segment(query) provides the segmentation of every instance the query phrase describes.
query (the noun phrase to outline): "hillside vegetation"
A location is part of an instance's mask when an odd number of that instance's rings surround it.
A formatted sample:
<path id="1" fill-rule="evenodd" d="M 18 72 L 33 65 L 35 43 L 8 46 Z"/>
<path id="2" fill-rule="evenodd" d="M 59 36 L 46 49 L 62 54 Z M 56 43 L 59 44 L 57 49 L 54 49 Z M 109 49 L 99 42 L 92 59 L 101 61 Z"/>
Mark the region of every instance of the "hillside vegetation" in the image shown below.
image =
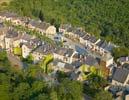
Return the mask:
<path id="1" fill-rule="evenodd" d="M 12 0 L 0 0 L 0 4 L 4 2 L 6 2 L 8 3 Z"/>
<path id="2" fill-rule="evenodd" d="M 0 10 L 3 10 L 7 8 L 11 0 L 0 0 Z"/>
<path id="3" fill-rule="evenodd" d="M 128 3 L 129 5 L 129 0 L 13 0 L 10 4 L 10 9 L 24 16 L 27 16 L 39 18 L 42 20 L 44 20 L 48 21 L 57 26 L 58 26 L 63 23 L 69 23 L 75 26 L 79 26 L 83 27 L 86 31 L 97 36 L 105 39 L 108 41 L 112 41 L 117 44 L 121 45 L 120 46 L 129 48 L 129 23 L 129 8 Z"/>

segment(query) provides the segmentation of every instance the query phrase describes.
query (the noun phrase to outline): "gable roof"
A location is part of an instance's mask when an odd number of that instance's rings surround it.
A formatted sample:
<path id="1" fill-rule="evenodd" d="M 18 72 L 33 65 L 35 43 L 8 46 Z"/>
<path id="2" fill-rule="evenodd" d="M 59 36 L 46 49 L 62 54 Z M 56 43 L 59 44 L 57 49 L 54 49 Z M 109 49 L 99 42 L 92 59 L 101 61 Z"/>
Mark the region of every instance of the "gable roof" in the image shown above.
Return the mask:
<path id="1" fill-rule="evenodd" d="M 71 57 L 74 52 L 74 50 L 73 49 L 65 48 L 59 48 L 57 49 L 53 52 L 66 57 Z"/>
<path id="2" fill-rule="evenodd" d="M 39 21 L 35 20 L 30 20 L 29 23 L 30 24 L 35 27 L 37 27 L 37 28 L 46 30 L 50 25 L 49 23 Z"/>
<path id="3" fill-rule="evenodd" d="M 0 16 L 6 16 L 8 18 L 17 18 L 19 16 L 15 13 L 11 12 L 0 12 Z"/>
<path id="4" fill-rule="evenodd" d="M 18 32 L 17 32 L 12 29 L 11 30 L 9 29 L 6 35 L 7 38 L 13 38 L 18 37 Z"/>
<path id="5" fill-rule="evenodd" d="M 113 76 L 113 80 L 117 81 L 121 83 L 124 83 L 129 73 L 129 71 L 125 69 L 119 68 L 117 68 Z"/>
<path id="6" fill-rule="evenodd" d="M 117 60 L 120 62 L 125 62 L 129 61 L 129 57 L 128 56 L 126 57 L 121 57 Z"/>
<path id="7" fill-rule="evenodd" d="M 95 43 L 97 40 L 97 38 L 93 36 L 90 36 L 89 41 L 93 43 Z"/>
<path id="8" fill-rule="evenodd" d="M 108 44 L 105 40 L 101 45 L 100 47 L 104 49 L 107 45 L 108 47 Z"/>
<path id="9" fill-rule="evenodd" d="M 28 48 L 32 50 L 33 48 L 34 50 L 34 45 L 32 45 L 28 42 L 22 44 L 24 45 Z"/>
<path id="10" fill-rule="evenodd" d="M 0 29 L 3 28 L 4 28 L 4 24 L 2 23 L 0 23 Z"/>
<path id="11" fill-rule="evenodd" d="M 32 36 L 26 33 L 22 35 L 21 39 L 27 41 L 31 40 L 32 38 Z"/>
<path id="12" fill-rule="evenodd" d="M 52 46 L 48 44 L 44 44 L 44 45 L 38 47 L 34 52 L 37 52 L 43 54 L 48 54 L 52 53 L 53 49 L 53 47 Z"/>
<path id="13" fill-rule="evenodd" d="M 2 22 L 1 24 L 0 22 L 0 35 L 3 35 L 6 30 L 7 32 L 7 30 Z"/>
<path id="14" fill-rule="evenodd" d="M 98 63 L 97 59 L 91 56 L 87 56 L 85 62 L 84 63 L 90 66 L 94 66 L 98 65 Z"/>
<path id="15" fill-rule="evenodd" d="M 115 48 L 115 45 L 109 42 L 107 46 L 104 48 L 108 51 L 112 51 L 113 48 Z"/>

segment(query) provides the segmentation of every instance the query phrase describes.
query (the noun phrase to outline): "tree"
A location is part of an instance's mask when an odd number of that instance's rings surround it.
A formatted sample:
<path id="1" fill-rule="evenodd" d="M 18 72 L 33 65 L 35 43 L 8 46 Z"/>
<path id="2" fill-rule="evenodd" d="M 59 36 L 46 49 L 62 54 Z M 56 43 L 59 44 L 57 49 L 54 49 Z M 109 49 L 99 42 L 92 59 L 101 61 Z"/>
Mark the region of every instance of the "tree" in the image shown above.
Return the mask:
<path id="1" fill-rule="evenodd" d="M 94 100 L 113 100 L 113 98 L 111 94 L 107 91 L 102 90 L 96 94 L 94 98 Z"/>
<path id="2" fill-rule="evenodd" d="M 22 51 L 20 47 L 15 47 L 14 50 L 14 54 L 20 56 L 22 55 Z"/>
<path id="3" fill-rule="evenodd" d="M 39 19 L 42 21 L 44 21 L 44 16 L 42 11 L 40 9 L 39 15 Z"/>
<path id="4" fill-rule="evenodd" d="M 128 56 L 129 54 L 129 50 L 127 48 L 123 47 L 118 47 L 120 48 L 114 48 L 112 52 L 115 59 L 116 60 L 120 57 L 124 56 Z"/>
<path id="5" fill-rule="evenodd" d="M 57 91 L 58 95 L 58 99 L 60 100 L 64 99 L 62 100 L 82 100 L 82 84 L 76 81 L 71 81 L 67 79 L 65 79 L 61 82 L 60 87 L 59 89 L 57 86 L 58 91 L 57 89 L 58 93 Z"/>
<path id="6" fill-rule="evenodd" d="M 96 74 L 97 74 L 97 68 L 96 70 L 95 66 L 91 66 L 90 69 L 91 73 Z"/>
<path id="7" fill-rule="evenodd" d="M 52 88 L 50 94 L 50 99 L 53 100 L 58 100 L 57 92 Z"/>
<path id="8" fill-rule="evenodd" d="M 53 55 L 50 54 L 46 56 L 43 60 L 40 65 L 41 65 L 41 67 L 44 71 L 46 74 L 48 71 L 48 65 L 52 60 L 53 62 Z"/>
<path id="9" fill-rule="evenodd" d="M 89 72 L 90 71 L 89 68 L 90 70 L 89 66 L 85 65 L 81 65 L 80 68 L 81 71 L 84 72 Z"/>
<path id="10" fill-rule="evenodd" d="M 82 27 L 84 28 L 86 32 L 90 33 L 98 37 L 104 38 L 105 39 L 109 41 L 110 40 L 115 43 L 121 46 L 129 48 L 129 33 L 128 35 L 129 27 L 128 29 L 129 23 L 129 17 L 128 19 L 129 13 L 126 12 L 128 12 L 129 6 L 128 7 L 129 0 L 123 0 L 125 1 L 119 0 L 114 0 L 109 2 L 109 0 L 98 0 L 97 2 L 94 0 L 89 0 L 91 1 L 85 0 L 79 0 L 81 1 L 75 0 L 63 0 L 65 1 L 57 0 L 32 0 L 23 0 L 25 1 L 19 0 L 21 1 L 15 0 L 11 0 L 10 4 L 8 8 L 9 10 L 17 12 L 18 14 L 28 16 L 34 18 L 38 18 L 42 21 L 44 21 L 44 19 L 50 23 L 56 25 L 56 27 L 59 27 L 60 24 L 69 23 L 77 27 Z"/>
<path id="11" fill-rule="evenodd" d="M 0 61 L 4 61 L 7 60 L 7 55 L 5 51 L 0 51 Z"/>
<path id="12" fill-rule="evenodd" d="M 27 58 L 23 58 L 22 61 L 27 63 L 28 64 L 32 64 L 34 59 L 31 53 Z"/>

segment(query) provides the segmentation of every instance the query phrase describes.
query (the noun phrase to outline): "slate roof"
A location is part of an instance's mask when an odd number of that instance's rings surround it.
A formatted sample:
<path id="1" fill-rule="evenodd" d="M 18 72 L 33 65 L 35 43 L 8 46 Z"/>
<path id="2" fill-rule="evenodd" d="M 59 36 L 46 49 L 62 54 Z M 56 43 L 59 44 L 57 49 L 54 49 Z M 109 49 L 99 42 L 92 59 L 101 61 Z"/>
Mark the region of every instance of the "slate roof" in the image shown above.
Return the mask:
<path id="1" fill-rule="evenodd" d="M 90 36 L 91 35 L 87 34 L 82 38 L 85 40 L 89 40 Z"/>
<path id="2" fill-rule="evenodd" d="M 26 48 L 33 49 L 34 49 L 35 46 L 30 44 L 29 42 L 23 44 L 26 46 L 28 47 Z"/>
<path id="3" fill-rule="evenodd" d="M 63 61 L 57 60 L 55 60 L 51 63 L 53 63 L 53 66 L 55 66 L 63 68 L 70 70 L 74 70 L 75 66 L 74 68 L 74 65 L 62 62 Z"/>
<path id="4" fill-rule="evenodd" d="M 2 23 L 0 23 L 0 28 L 4 28 L 4 24 Z"/>
<path id="5" fill-rule="evenodd" d="M 65 48 L 59 48 L 55 50 L 54 53 L 61 55 L 64 55 L 67 49 Z"/>
<path id="6" fill-rule="evenodd" d="M 104 49 L 108 44 L 105 40 L 101 45 L 100 47 Z"/>
<path id="7" fill-rule="evenodd" d="M 63 56 L 70 57 L 71 57 L 74 51 L 73 49 L 61 48 L 59 48 L 57 49 L 53 52 Z"/>
<path id="8" fill-rule="evenodd" d="M 79 34 L 83 33 L 83 30 L 80 28 L 78 28 L 74 30 L 74 34 L 80 35 Z"/>
<path id="9" fill-rule="evenodd" d="M 42 29 L 46 30 L 50 25 L 49 23 L 37 21 L 38 20 L 30 20 L 29 24 L 31 24 L 31 25 L 40 29 Z"/>
<path id="10" fill-rule="evenodd" d="M 125 62 L 129 61 L 129 57 L 121 57 L 117 60 L 120 62 Z"/>
<path id="11" fill-rule="evenodd" d="M 69 64 L 66 63 L 64 67 L 66 68 L 64 69 L 73 70 L 74 70 L 75 67 L 73 65 Z"/>
<path id="12" fill-rule="evenodd" d="M 87 50 L 77 45 L 75 45 L 75 49 L 79 54 L 83 55 L 87 55 L 89 53 L 86 51 Z"/>
<path id="13" fill-rule="evenodd" d="M 113 80 L 117 81 L 121 83 L 124 83 L 129 73 L 129 71 L 125 69 L 119 68 L 117 68 L 113 76 Z"/>
<path id="14" fill-rule="evenodd" d="M 97 59 L 91 56 L 87 56 L 85 62 L 84 63 L 90 66 L 98 65 L 98 63 Z"/>
<path id="15" fill-rule="evenodd" d="M 33 44 L 38 45 L 38 46 L 42 44 L 42 41 L 40 39 L 36 38 L 32 39 L 29 41 L 29 42 Z"/>
<path id="16" fill-rule="evenodd" d="M 30 41 L 28 40 L 32 39 L 32 36 L 26 33 L 22 35 L 21 39 L 26 41 Z"/>
<path id="17" fill-rule="evenodd" d="M 5 31 L 5 27 L 3 23 L 0 23 L 0 35 L 3 35 L 3 31 Z"/>
<path id="18" fill-rule="evenodd" d="M 0 12 L 0 16 L 6 16 L 8 18 L 17 18 L 19 16 L 15 13 L 11 12 Z"/>
<path id="19" fill-rule="evenodd" d="M 100 47 L 104 42 L 104 40 L 100 40 L 96 45 Z"/>
<path id="20" fill-rule="evenodd" d="M 67 49 L 67 51 L 66 51 L 64 56 L 71 57 L 74 51 L 73 49 Z"/>
<path id="21" fill-rule="evenodd" d="M 8 31 L 6 35 L 7 38 L 13 38 L 18 37 L 18 33 L 16 31 L 12 30 L 8 30 Z"/>
<path id="22" fill-rule="evenodd" d="M 111 52 L 112 50 L 115 46 L 109 42 L 107 46 L 105 48 L 106 50 Z"/>
<path id="23" fill-rule="evenodd" d="M 37 26 L 38 28 L 46 30 L 50 25 L 49 23 L 43 22 L 41 23 Z"/>
<path id="24" fill-rule="evenodd" d="M 78 36 L 79 34 L 79 37 L 83 37 L 87 34 L 84 32 L 79 32 Z"/>
<path id="25" fill-rule="evenodd" d="M 126 63 L 122 65 L 122 67 L 128 70 L 129 70 L 129 64 L 127 63 Z"/>
<path id="26" fill-rule="evenodd" d="M 36 39 L 32 39 L 27 42 L 23 43 L 25 45 L 29 48 L 32 49 L 34 49 L 41 45 L 42 43 L 39 39 L 35 38 Z"/>
<path id="27" fill-rule="evenodd" d="M 67 32 L 74 32 L 74 28 L 73 27 L 69 27 L 68 29 L 67 27 Z"/>
<path id="28" fill-rule="evenodd" d="M 74 61 L 76 62 L 72 62 L 72 65 L 76 67 L 74 68 L 77 68 L 81 66 L 83 64 L 79 61 Z"/>
<path id="29" fill-rule="evenodd" d="M 43 54 L 49 54 L 53 52 L 53 50 L 52 46 L 48 45 L 50 44 L 46 44 L 41 46 L 40 46 L 33 52 L 37 52 Z"/>
<path id="30" fill-rule="evenodd" d="M 93 36 L 90 36 L 89 41 L 93 43 L 95 43 L 97 40 L 97 38 Z"/>

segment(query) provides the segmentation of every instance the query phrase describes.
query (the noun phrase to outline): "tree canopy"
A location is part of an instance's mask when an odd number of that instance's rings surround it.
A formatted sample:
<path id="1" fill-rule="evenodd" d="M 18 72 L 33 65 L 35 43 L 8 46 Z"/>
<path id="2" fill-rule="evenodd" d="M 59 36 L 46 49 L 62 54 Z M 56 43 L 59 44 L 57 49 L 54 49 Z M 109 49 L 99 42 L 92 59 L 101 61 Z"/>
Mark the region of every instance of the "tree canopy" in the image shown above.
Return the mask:
<path id="1" fill-rule="evenodd" d="M 63 23 L 63 24 L 66 23 L 72 24 L 74 26 L 79 26 L 83 27 L 86 31 L 97 36 L 105 39 L 108 41 L 112 41 L 115 43 L 125 47 L 129 48 L 129 33 L 128 35 L 129 29 L 129 9 L 128 11 L 129 8 L 128 3 L 129 5 L 129 0 L 83 0 L 37 0 L 12 0 L 12 2 L 10 4 L 9 9 L 16 12 L 20 14 L 20 15 L 27 16 L 35 18 L 38 18 L 43 21 L 47 21 L 58 26 Z"/>
<path id="2" fill-rule="evenodd" d="M 0 67 L 0 99 L 3 100 L 81 100 L 83 91 L 82 90 L 82 85 L 81 83 L 76 81 L 72 81 L 68 79 L 64 78 L 61 80 L 59 84 L 53 84 L 51 82 L 45 81 L 44 76 L 44 72 L 43 74 L 42 68 L 36 65 L 32 65 L 28 66 L 28 68 L 21 70 L 16 70 L 13 66 L 9 65 L 9 62 L 5 52 L 3 51 L 4 52 L 0 52 L 0 55 L 4 55 L 0 57 L 0 65 L 2 65 L 2 67 Z M 8 63 L 8 65 L 1 64 L 4 60 L 5 59 L 6 59 L 6 63 Z M 48 85 L 51 83 L 52 85 Z M 45 77 L 47 78 L 46 75 Z M 76 92 L 75 90 L 76 88 Z"/>

